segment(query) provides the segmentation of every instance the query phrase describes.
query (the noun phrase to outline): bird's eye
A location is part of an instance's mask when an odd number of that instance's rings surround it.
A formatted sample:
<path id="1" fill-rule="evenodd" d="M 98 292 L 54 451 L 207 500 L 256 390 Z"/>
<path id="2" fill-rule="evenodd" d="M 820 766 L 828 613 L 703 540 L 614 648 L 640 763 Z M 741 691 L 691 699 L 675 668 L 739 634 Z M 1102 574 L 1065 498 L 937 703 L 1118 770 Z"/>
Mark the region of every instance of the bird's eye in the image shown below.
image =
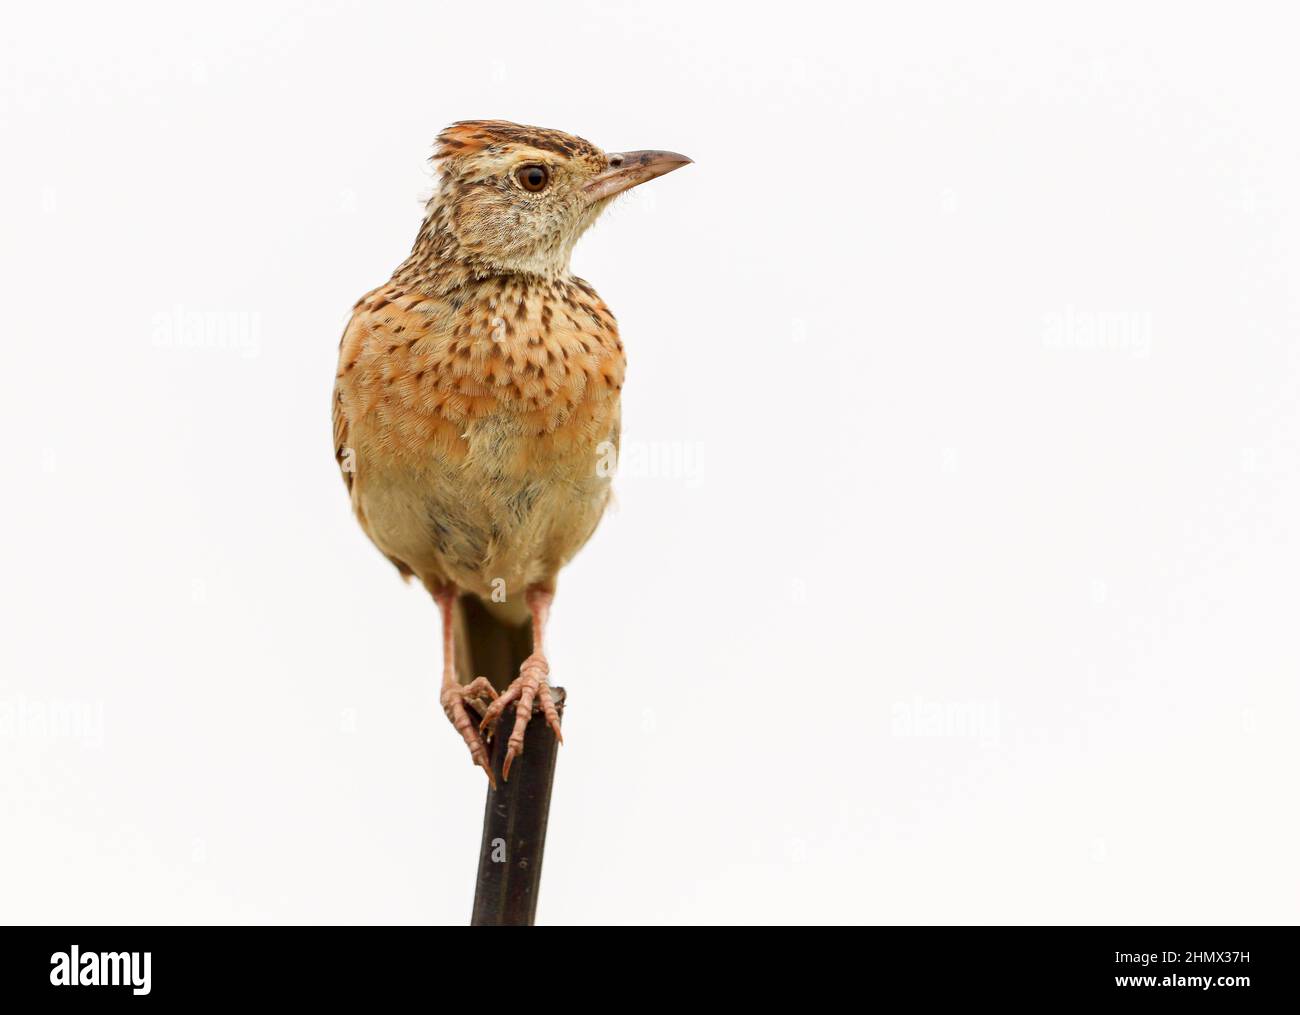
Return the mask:
<path id="1" fill-rule="evenodd" d="M 515 173 L 521 186 L 526 190 L 532 192 L 539 192 L 545 188 L 549 180 L 549 172 L 544 165 L 531 164 L 522 167 Z"/>

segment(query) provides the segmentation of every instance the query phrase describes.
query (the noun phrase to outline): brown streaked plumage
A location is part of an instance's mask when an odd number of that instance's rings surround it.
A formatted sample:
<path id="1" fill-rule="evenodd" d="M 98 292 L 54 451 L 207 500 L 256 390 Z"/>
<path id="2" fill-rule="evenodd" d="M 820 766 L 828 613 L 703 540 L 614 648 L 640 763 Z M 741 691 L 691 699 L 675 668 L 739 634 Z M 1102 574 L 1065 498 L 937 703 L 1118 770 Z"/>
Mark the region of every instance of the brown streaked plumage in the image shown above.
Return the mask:
<path id="1" fill-rule="evenodd" d="M 572 246 L 616 194 L 691 161 L 669 152 L 605 153 L 584 140 L 561 132 L 499 121 L 462 121 L 440 133 L 435 157 L 440 180 L 411 253 L 388 282 L 360 299 L 342 339 L 333 403 L 334 447 L 358 519 L 364 531 L 405 577 L 416 576 L 434 597 L 442 615 L 444 660 L 441 706 L 470 749 L 471 759 L 493 777 L 482 738 L 512 703 L 516 716 L 503 773 L 523 749 L 523 734 L 535 700 L 559 734 L 542 639 L 558 572 L 592 535 L 609 498 L 609 478 L 597 466 L 617 444 L 625 358 L 614 317 L 591 286 L 568 272 Z M 532 620 L 533 651 L 501 695 L 482 677 L 462 683 L 457 679 L 454 610 L 460 595 L 477 596 L 491 613 L 509 622 Z M 478 730 L 465 710 L 465 699 L 493 698 Z"/>

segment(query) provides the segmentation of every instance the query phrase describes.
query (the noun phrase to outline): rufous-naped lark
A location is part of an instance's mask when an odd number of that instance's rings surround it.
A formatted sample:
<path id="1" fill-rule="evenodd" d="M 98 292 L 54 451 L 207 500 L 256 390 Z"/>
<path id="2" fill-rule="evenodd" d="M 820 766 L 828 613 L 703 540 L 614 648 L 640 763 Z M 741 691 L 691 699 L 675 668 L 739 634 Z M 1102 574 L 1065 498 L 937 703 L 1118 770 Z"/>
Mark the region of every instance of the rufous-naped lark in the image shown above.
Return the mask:
<path id="1" fill-rule="evenodd" d="M 413 248 L 386 284 L 359 299 L 342 339 L 333 400 L 333 443 L 356 517 L 369 537 L 407 579 L 414 575 L 431 594 L 441 612 L 443 660 L 441 706 L 478 764 L 496 785 L 484 741 L 509 705 L 516 709 L 502 775 L 523 751 L 524 732 L 536 702 L 558 737 L 558 717 L 549 684 L 543 637 L 559 571 L 592 535 L 609 499 L 609 450 L 618 446 L 625 357 L 615 318 L 591 286 L 569 272 L 574 243 L 618 194 L 692 161 L 669 151 L 636 151 L 608 154 L 575 135 L 501 121 L 462 121 L 440 133 L 434 158 L 438 180 Z M 454 611 L 461 596 L 476 596 L 491 614 L 513 624 L 532 623 L 533 651 L 501 694 L 481 675 L 462 684 L 457 678 Z M 485 716 L 477 727 L 466 710 L 467 698 L 482 705 Z"/>

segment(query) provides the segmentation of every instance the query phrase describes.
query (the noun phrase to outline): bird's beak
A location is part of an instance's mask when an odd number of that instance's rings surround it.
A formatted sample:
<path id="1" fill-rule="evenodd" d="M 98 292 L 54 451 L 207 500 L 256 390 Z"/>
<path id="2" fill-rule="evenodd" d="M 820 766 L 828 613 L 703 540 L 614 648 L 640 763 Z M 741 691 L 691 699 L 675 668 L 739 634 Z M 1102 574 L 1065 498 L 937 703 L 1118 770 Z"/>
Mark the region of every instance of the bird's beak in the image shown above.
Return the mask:
<path id="1" fill-rule="evenodd" d="M 584 190 L 590 201 L 594 202 L 608 198 L 693 162 L 687 156 L 668 151 L 647 150 L 609 154 L 610 167 L 585 185 Z"/>

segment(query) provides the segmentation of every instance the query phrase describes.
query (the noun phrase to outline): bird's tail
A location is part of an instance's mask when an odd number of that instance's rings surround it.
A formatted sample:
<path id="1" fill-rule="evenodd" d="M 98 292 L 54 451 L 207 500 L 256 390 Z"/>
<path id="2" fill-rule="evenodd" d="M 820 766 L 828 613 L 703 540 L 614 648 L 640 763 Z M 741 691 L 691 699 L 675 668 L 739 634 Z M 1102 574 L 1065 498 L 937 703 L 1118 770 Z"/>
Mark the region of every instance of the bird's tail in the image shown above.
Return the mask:
<path id="1" fill-rule="evenodd" d="M 484 676 L 499 691 L 504 691 L 519 672 L 519 667 L 532 651 L 531 623 L 527 620 L 515 625 L 492 614 L 476 596 L 464 593 L 456 600 L 454 612 L 457 669 L 460 682 L 468 683 L 478 676 Z"/>

